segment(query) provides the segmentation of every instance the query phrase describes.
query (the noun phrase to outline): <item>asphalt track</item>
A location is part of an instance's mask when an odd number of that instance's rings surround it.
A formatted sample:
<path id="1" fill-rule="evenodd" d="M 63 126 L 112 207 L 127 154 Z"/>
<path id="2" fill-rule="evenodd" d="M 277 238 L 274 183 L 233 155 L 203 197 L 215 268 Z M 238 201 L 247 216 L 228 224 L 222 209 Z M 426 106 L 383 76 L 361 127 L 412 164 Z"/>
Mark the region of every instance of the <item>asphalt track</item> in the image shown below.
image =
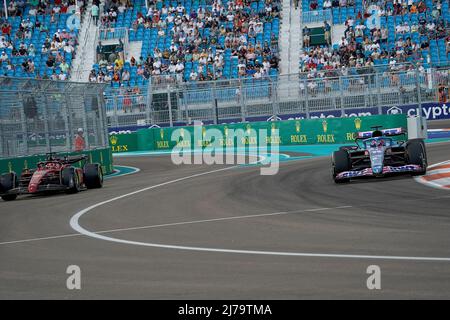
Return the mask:
<path id="1" fill-rule="evenodd" d="M 336 186 L 330 179 L 330 161 L 328 157 L 282 163 L 276 176 L 260 176 L 258 166 L 233 168 L 189 178 L 160 186 L 102 205 L 81 216 L 78 223 L 88 231 L 116 230 L 101 235 L 118 239 L 155 244 L 231 250 L 320 254 L 334 254 L 338 256 L 292 256 L 269 254 L 218 252 L 151 247 L 113 242 L 81 235 L 72 229 L 69 222 L 75 213 L 97 203 L 148 187 L 225 167 L 200 165 L 173 166 L 168 156 L 118 158 L 116 164 L 137 167 L 142 171 L 133 175 L 107 180 L 104 188 L 72 195 L 57 195 L 49 197 L 27 197 L 11 203 L 0 202 L 0 298 L 91 299 L 115 298 L 136 299 L 283 299 L 346 298 L 369 299 L 392 298 L 450 298 L 450 192 L 418 184 L 410 177 L 369 180 Z M 436 163 L 450 159 L 450 143 L 440 143 L 428 146 L 429 163 Z M 66 267 L 77 264 L 81 269 L 82 289 L 71 291 L 66 288 Z M 367 290 L 367 266 L 376 264 L 381 268 L 381 290 Z M 437 261 L 397 260 L 388 257 L 439 257 Z M 388 256 L 379 260 L 363 256 Z"/>

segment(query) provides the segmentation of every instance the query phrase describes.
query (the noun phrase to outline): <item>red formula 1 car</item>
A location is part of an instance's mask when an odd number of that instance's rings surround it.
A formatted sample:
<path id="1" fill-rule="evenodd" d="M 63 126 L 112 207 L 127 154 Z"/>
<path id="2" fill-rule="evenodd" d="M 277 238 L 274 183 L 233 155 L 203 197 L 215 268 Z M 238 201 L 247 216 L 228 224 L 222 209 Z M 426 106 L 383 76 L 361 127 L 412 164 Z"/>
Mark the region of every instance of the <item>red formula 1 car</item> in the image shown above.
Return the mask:
<path id="1" fill-rule="evenodd" d="M 101 165 L 97 163 L 91 164 L 87 162 L 88 157 L 84 155 L 80 156 L 58 158 L 55 154 L 47 154 L 46 160 L 38 163 L 36 169 L 24 169 L 20 176 L 13 172 L 0 175 L 0 195 L 3 200 L 7 201 L 11 201 L 16 199 L 18 195 L 27 194 L 36 194 L 54 191 L 64 191 L 67 193 L 76 193 L 84 189 L 101 188 L 103 185 L 103 173 Z M 80 162 L 82 163 L 82 168 L 74 167 L 73 164 Z"/>

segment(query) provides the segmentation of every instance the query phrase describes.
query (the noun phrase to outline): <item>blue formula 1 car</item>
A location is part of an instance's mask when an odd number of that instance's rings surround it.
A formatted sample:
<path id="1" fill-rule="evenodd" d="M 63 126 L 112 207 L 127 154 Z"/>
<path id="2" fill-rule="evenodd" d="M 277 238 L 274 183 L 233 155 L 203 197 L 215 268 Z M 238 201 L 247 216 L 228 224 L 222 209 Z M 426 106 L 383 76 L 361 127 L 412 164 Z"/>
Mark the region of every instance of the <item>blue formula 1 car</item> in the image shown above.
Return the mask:
<path id="1" fill-rule="evenodd" d="M 363 132 L 359 132 L 355 141 L 356 145 L 340 147 L 338 151 L 333 152 L 332 159 L 332 177 L 336 183 L 344 183 L 356 178 L 371 177 L 382 177 L 395 174 L 406 173 L 414 175 L 422 175 L 426 173 L 427 165 L 427 161 L 426 148 L 423 139 L 416 139 L 406 140 L 406 132 L 401 128 L 388 129 L 380 130 L 381 126 L 373 127 L 374 131 Z M 401 136 L 405 136 L 405 140 L 399 140 L 393 138 L 396 136 Z"/>

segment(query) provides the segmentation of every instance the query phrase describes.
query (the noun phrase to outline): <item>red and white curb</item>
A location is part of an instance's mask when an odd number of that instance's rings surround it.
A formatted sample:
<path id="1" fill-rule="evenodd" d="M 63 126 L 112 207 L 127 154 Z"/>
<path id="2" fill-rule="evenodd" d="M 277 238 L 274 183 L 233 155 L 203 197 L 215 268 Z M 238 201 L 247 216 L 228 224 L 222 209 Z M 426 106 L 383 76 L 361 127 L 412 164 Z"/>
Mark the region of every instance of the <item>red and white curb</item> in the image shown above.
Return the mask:
<path id="1" fill-rule="evenodd" d="M 438 163 L 428 167 L 426 175 L 421 176 L 414 179 L 418 182 L 436 188 L 450 190 L 450 160 L 444 162 Z"/>

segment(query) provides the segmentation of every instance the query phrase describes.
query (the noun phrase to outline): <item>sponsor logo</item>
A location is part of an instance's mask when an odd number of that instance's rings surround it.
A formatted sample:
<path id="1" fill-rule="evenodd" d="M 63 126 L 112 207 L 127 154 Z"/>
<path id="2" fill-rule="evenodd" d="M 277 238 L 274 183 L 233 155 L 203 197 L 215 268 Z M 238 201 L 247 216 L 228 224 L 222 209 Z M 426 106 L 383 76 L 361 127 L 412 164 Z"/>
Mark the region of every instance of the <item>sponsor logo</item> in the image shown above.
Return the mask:
<path id="1" fill-rule="evenodd" d="M 117 152 L 125 152 L 129 151 L 128 145 L 118 145 L 119 140 L 117 136 L 113 135 L 109 138 L 110 141 L 112 152 L 116 153 Z"/>
<path id="2" fill-rule="evenodd" d="M 397 114 L 402 114 L 402 109 L 401 109 L 398 107 L 395 106 L 390 108 L 385 112 L 388 114 L 394 115 Z"/>
<path id="3" fill-rule="evenodd" d="M 322 122 L 323 132 L 326 133 L 327 133 L 328 128 L 328 124 L 326 120 L 323 120 Z"/>
<path id="4" fill-rule="evenodd" d="M 117 144 L 118 140 L 117 136 L 114 135 L 110 137 L 110 141 L 112 146 L 115 146 Z"/>
<path id="5" fill-rule="evenodd" d="M 301 130 L 301 125 L 300 121 L 296 121 L 295 124 L 295 128 L 297 133 L 299 133 Z"/>
<path id="6" fill-rule="evenodd" d="M 355 126 L 356 130 L 360 130 L 361 128 L 362 120 L 360 118 L 356 118 L 354 121 Z"/>
<path id="7" fill-rule="evenodd" d="M 266 121 L 280 121 L 283 119 L 278 116 L 275 116 L 276 115 L 269 117 Z"/>

